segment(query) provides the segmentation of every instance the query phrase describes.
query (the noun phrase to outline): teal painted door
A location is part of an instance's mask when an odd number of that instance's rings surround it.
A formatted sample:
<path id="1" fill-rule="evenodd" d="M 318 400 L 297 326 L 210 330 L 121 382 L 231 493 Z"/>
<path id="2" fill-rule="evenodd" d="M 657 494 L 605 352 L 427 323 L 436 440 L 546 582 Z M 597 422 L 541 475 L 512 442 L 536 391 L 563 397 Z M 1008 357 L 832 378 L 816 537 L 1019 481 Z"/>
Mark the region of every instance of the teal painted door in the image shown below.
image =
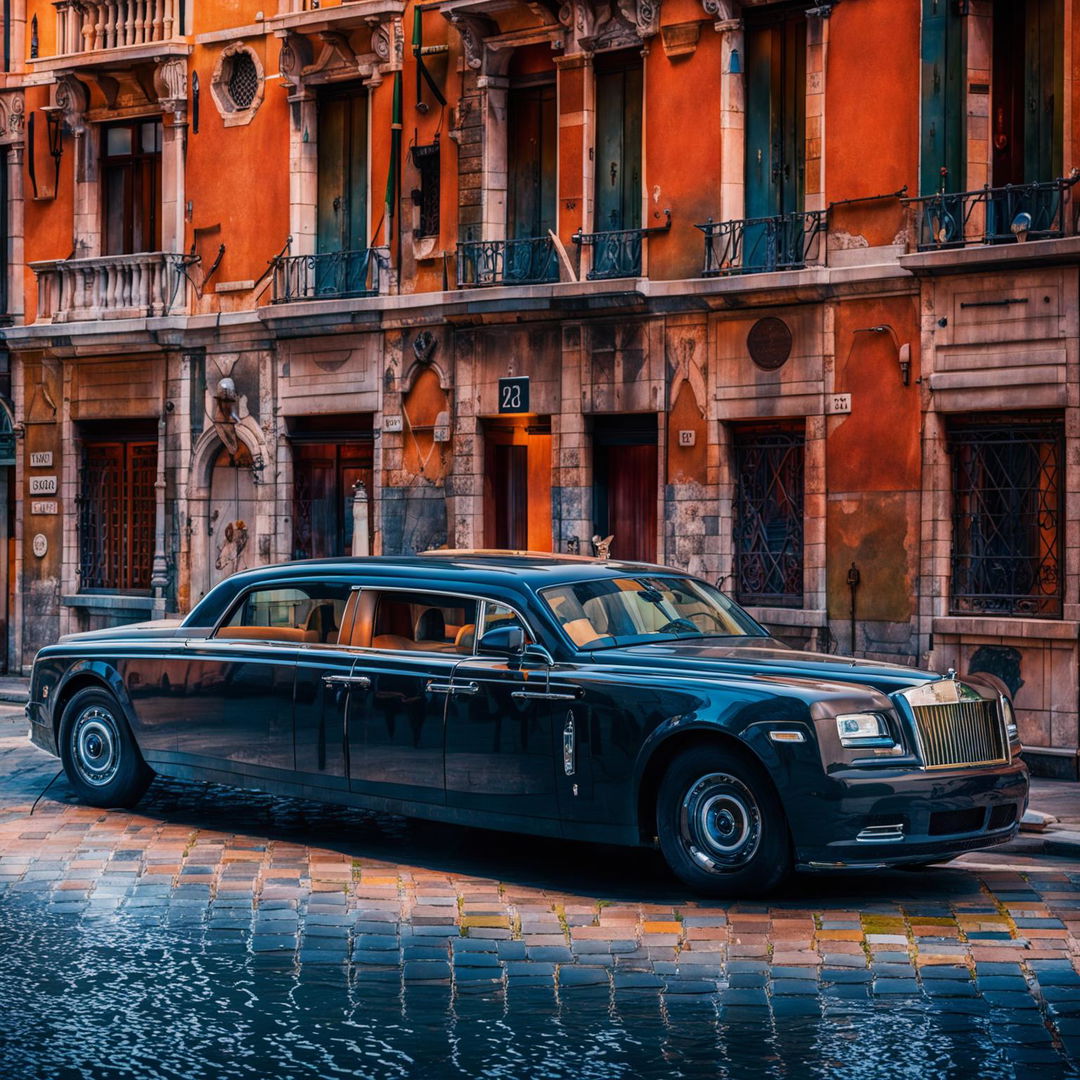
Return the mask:
<path id="1" fill-rule="evenodd" d="M 508 146 L 509 180 L 508 239 L 526 239 L 544 237 L 555 227 L 556 195 L 556 101 L 554 84 L 511 89 L 508 101 Z"/>
<path id="2" fill-rule="evenodd" d="M 596 56 L 595 64 L 596 120 L 594 229 L 599 232 L 613 230 L 640 228 L 642 180 L 641 167 L 642 103 L 643 78 L 641 56 L 628 51 Z"/>
<path id="3" fill-rule="evenodd" d="M 954 0 L 922 0 L 920 193 L 926 195 L 944 191 L 952 193 L 964 190 L 963 151 L 964 147 L 963 52 L 963 18 L 957 14 Z"/>
<path id="4" fill-rule="evenodd" d="M 806 30 L 805 15 L 799 12 L 748 27 L 746 34 L 746 218 L 751 219 L 772 218 L 802 210 L 805 174 L 805 76 Z M 743 241 L 743 264 L 750 267 L 789 264 L 784 238 L 792 232 L 762 223 L 745 227 Z"/>
<path id="5" fill-rule="evenodd" d="M 317 226 L 317 249 L 320 254 L 364 250 L 367 246 L 367 93 L 360 91 L 347 94 L 326 95 L 319 100 Z"/>

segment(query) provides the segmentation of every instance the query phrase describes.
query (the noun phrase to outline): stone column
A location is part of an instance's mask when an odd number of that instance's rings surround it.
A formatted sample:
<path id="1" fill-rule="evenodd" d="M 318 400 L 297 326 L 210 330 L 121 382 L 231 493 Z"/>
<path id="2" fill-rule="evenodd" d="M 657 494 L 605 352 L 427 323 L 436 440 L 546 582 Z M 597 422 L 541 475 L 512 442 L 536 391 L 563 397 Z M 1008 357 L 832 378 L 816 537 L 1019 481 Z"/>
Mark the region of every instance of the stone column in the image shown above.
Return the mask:
<path id="1" fill-rule="evenodd" d="M 729 18 L 716 21 L 715 28 L 722 38 L 721 96 L 721 175 L 720 220 L 737 220 L 745 217 L 745 41 L 744 24 L 740 18 Z"/>
<path id="2" fill-rule="evenodd" d="M 507 120 L 507 99 L 509 83 L 508 78 L 491 75 L 481 75 L 477 81 L 483 110 L 481 183 L 482 187 L 481 214 L 481 237 L 486 240 L 501 240 L 506 238 L 508 170 Z"/>
<path id="3" fill-rule="evenodd" d="M 173 58 L 159 65 L 155 73 L 155 83 L 163 113 L 162 180 L 162 212 L 161 249 L 166 252 L 180 252 L 184 251 L 185 215 L 185 171 L 187 128 L 187 94 L 188 78 L 186 60 Z"/>
<path id="4" fill-rule="evenodd" d="M 73 248 L 76 258 L 96 257 L 100 254 L 102 222 L 98 180 L 98 155 L 85 121 L 85 114 L 89 106 L 89 94 L 86 86 L 73 75 L 65 75 L 57 82 L 54 94 L 54 103 L 63 110 L 63 121 L 72 134 L 74 142 L 74 171 Z"/>
<path id="5" fill-rule="evenodd" d="M 292 240 L 290 255 L 310 255 L 315 253 L 317 226 L 318 159 L 318 117 L 315 94 L 302 80 L 303 69 L 312 62 L 312 50 L 309 40 L 302 35 L 288 34 L 283 38 L 279 58 L 279 68 L 284 83 L 289 91 L 290 125 L 289 157 L 290 199 L 289 229 Z"/>

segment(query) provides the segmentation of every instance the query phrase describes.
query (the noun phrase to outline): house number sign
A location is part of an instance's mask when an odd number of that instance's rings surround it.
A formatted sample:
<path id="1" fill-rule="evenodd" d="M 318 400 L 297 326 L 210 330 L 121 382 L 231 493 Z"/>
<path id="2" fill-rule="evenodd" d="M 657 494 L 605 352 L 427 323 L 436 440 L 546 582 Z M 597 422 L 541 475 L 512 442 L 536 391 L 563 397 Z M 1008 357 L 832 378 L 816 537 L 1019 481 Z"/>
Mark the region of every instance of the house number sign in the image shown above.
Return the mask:
<path id="1" fill-rule="evenodd" d="M 51 467 L 53 464 L 53 451 L 39 451 L 37 452 L 32 452 L 30 456 L 30 463 L 31 467 Z"/>
<path id="2" fill-rule="evenodd" d="M 502 378 L 498 380 L 499 405 L 498 409 L 499 413 L 527 413 L 530 409 L 530 381 L 529 376 Z"/>
<path id="3" fill-rule="evenodd" d="M 31 495 L 51 495 L 57 493 L 57 478 L 54 474 L 50 476 L 33 476 L 29 477 L 29 491 Z"/>

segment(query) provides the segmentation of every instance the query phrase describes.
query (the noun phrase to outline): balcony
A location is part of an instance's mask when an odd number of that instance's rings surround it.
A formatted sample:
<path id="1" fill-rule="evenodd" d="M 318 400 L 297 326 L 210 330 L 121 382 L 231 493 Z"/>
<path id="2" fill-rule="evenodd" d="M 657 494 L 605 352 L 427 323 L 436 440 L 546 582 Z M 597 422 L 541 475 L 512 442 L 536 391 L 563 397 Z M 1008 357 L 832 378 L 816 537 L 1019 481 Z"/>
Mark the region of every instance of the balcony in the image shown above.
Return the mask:
<path id="1" fill-rule="evenodd" d="M 60 0 L 54 3 L 57 18 L 56 55 L 31 61 L 39 70 L 101 68 L 107 67 L 120 69 L 139 62 L 158 61 L 170 55 L 186 55 L 191 48 L 183 39 L 186 5 L 190 0 Z"/>
<path id="2" fill-rule="evenodd" d="M 334 30 L 346 31 L 387 22 L 393 17 L 404 15 L 404 0 L 279 0 L 277 14 L 269 16 L 266 21 L 269 28 L 278 31 L 292 30 L 302 33 L 313 33 Z"/>
<path id="3" fill-rule="evenodd" d="M 695 226 L 705 233 L 705 246 L 703 276 L 724 276 L 803 269 L 808 265 L 822 261 L 821 240 L 828 211 L 797 212 L 770 217 L 713 222 Z"/>
<path id="4" fill-rule="evenodd" d="M 530 285 L 557 282 L 560 278 L 558 257 L 551 236 L 537 238 L 491 241 L 470 241 L 459 243 L 457 253 L 457 281 L 459 287 L 486 287 L 502 285 Z"/>
<path id="5" fill-rule="evenodd" d="M 983 189 L 957 193 L 943 193 L 907 201 L 915 209 L 917 250 L 921 252 L 980 245 L 991 245 L 1061 238 L 1077 234 L 1077 211 L 1069 212 L 1071 189 L 1080 177 L 1069 177 L 1046 182 Z"/>
<path id="6" fill-rule="evenodd" d="M 29 264 L 37 276 L 38 288 L 37 321 L 54 323 L 168 316 L 188 313 L 190 306 L 190 285 L 186 270 L 192 260 L 190 256 L 170 253 L 141 253 L 89 259 L 73 259 Z"/>
<path id="7" fill-rule="evenodd" d="M 387 246 L 360 250 L 295 256 L 278 256 L 273 262 L 273 280 L 272 303 L 278 304 L 312 300 L 357 298 L 379 296 L 387 291 L 390 279 L 390 251 Z"/>
<path id="8" fill-rule="evenodd" d="M 579 250 L 589 245 L 592 249 L 591 267 L 586 276 L 587 280 L 604 280 L 642 276 L 642 262 L 643 240 L 652 234 L 669 232 L 671 227 L 671 210 L 665 210 L 666 222 L 663 226 L 631 229 L 612 230 L 590 233 L 576 233 L 571 240 L 579 246 Z"/>

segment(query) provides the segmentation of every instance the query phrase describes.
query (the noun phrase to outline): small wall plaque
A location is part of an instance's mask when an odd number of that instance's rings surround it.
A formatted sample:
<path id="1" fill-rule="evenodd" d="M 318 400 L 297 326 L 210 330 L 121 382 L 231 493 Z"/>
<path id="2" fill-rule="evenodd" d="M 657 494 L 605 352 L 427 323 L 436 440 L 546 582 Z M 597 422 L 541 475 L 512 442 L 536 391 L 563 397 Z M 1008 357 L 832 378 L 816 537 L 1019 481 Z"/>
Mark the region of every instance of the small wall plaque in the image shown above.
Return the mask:
<path id="1" fill-rule="evenodd" d="M 29 477 L 29 493 L 33 495 L 56 494 L 57 490 L 57 477 L 54 475 L 50 476 L 33 476 Z"/>
<path id="2" fill-rule="evenodd" d="M 44 557 L 48 550 L 48 541 L 45 535 L 41 533 L 34 534 L 32 542 L 32 550 L 34 555 L 39 558 Z"/>
<path id="3" fill-rule="evenodd" d="M 39 451 L 37 452 L 32 452 L 30 456 L 30 463 L 31 467 L 51 467 L 53 464 L 53 451 Z"/>
<path id="4" fill-rule="evenodd" d="M 403 420 L 401 416 L 384 416 L 382 426 L 382 431 L 392 433 L 403 431 Z"/>
<path id="5" fill-rule="evenodd" d="M 31 503 L 31 514 L 36 515 L 54 515 L 58 514 L 58 502 L 54 500 L 33 500 Z"/>
<path id="6" fill-rule="evenodd" d="M 696 431 L 692 429 L 690 430 L 679 430 L 678 434 L 680 447 L 694 447 L 696 444 Z"/>
<path id="7" fill-rule="evenodd" d="M 826 412 L 830 414 L 847 414 L 852 412 L 852 397 L 850 393 L 835 394 L 828 395 L 826 401 Z"/>

